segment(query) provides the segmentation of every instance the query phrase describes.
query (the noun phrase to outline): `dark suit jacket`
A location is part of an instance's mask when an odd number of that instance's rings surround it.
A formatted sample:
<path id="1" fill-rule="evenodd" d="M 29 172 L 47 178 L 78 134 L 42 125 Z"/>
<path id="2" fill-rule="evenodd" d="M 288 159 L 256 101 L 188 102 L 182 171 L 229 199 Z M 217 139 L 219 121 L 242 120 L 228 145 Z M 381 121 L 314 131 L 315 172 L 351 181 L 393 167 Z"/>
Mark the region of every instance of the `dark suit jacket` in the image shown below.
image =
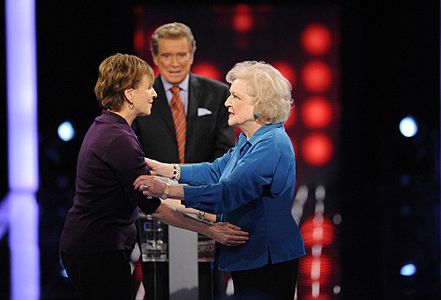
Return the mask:
<path id="1" fill-rule="evenodd" d="M 187 116 L 185 162 L 190 163 L 209 161 L 221 156 L 234 145 L 235 138 L 233 128 L 227 125 L 228 112 L 224 104 L 229 94 L 227 85 L 220 82 L 208 79 L 194 74 L 190 74 Z M 154 101 L 150 116 L 136 118 L 133 124 L 134 129 L 145 153 L 146 157 L 169 163 L 179 162 L 174 123 L 161 79 L 158 75 L 154 83 L 154 88 L 157 93 L 157 97 Z M 210 110 L 211 114 L 198 116 L 198 108 Z"/>

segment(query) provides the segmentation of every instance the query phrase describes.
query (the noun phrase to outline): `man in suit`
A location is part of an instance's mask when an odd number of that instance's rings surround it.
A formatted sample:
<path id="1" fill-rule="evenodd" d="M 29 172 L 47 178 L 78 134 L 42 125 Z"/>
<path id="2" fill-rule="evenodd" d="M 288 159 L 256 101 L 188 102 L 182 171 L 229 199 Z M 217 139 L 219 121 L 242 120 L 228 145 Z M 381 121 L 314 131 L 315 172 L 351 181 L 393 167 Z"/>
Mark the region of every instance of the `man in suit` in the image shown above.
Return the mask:
<path id="1" fill-rule="evenodd" d="M 228 126 L 228 112 L 224 104 L 229 94 L 228 88 L 226 84 L 190 73 L 196 47 L 196 43 L 190 28 L 184 24 L 175 22 L 163 25 L 154 32 L 151 39 L 151 49 L 154 62 L 160 73 L 154 83 L 154 88 L 157 93 L 157 97 L 153 106 L 151 114 L 148 118 L 140 117 L 135 120 L 133 126 L 145 153 L 146 157 L 169 163 L 191 163 L 211 161 L 223 155 L 228 149 L 234 145 L 234 129 Z M 199 258 L 199 299 L 210 299 L 213 282 L 207 278 L 207 271 L 210 276 L 212 271 L 218 276 L 217 271 L 212 270 L 212 262 L 202 262 Z M 156 263 L 143 263 L 144 285 L 149 294 L 147 285 L 151 285 L 152 280 L 148 278 L 152 272 L 152 266 L 155 270 L 162 269 L 162 276 L 168 277 L 168 270 L 166 264 Z M 181 102 L 185 120 L 177 121 L 176 101 Z M 199 250 L 203 239 L 199 237 Z M 219 283 L 220 279 L 215 279 L 213 284 Z"/>

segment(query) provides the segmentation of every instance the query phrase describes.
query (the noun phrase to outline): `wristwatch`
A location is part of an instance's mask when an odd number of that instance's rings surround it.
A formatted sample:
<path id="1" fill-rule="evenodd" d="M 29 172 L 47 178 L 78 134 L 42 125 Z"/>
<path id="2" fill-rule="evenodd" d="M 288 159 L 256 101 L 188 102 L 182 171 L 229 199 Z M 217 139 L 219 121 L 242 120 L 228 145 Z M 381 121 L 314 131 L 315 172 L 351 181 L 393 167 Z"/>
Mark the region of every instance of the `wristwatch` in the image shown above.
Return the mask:
<path id="1" fill-rule="evenodd" d="M 203 220 L 207 219 L 205 217 L 205 212 L 203 211 L 198 211 L 198 219 Z"/>
<path id="2" fill-rule="evenodd" d="M 170 191 L 171 187 L 170 183 L 166 182 L 168 183 L 165 183 L 165 188 L 163 193 L 160 197 L 160 199 L 164 200 L 168 198 L 169 196 Z"/>

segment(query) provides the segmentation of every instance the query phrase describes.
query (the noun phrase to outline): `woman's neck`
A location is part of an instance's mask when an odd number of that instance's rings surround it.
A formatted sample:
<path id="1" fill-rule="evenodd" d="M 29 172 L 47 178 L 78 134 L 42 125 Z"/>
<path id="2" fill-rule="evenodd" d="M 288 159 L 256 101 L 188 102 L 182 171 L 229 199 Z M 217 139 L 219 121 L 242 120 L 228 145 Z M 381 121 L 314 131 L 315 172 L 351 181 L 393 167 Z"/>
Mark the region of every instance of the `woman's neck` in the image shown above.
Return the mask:
<path id="1" fill-rule="evenodd" d="M 126 109 L 125 106 L 123 106 L 120 111 L 119 111 L 108 109 L 106 110 L 108 111 L 118 115 L 125 119 L 127 123 L 131 126 L 135 118 L 135 117 L 131 112 L 131 110 Z"/>
<path id="2" fill-rule="evenodd" d="M 252 121 L 254 122 L 248 124 L 242 128 L 240 128 L 244 133 L 247 138 L 248 141 L 254 133 L 264 125 L 254 121 Z"/>

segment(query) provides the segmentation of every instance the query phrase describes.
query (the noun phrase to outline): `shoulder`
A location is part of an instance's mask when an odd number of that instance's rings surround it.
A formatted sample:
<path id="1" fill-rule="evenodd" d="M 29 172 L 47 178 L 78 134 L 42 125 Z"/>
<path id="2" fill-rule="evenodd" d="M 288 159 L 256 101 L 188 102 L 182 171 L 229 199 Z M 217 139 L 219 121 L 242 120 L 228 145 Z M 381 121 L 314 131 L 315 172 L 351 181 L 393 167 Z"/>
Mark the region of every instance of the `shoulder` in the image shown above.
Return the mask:
<path id="1" fill-rule="evenodd" d="M 260 141 L 263 145 L 272 149 L 272 151 L 279 153 L 293 152 L 292 142 L 285 130 L 283 126 L 277 126 L 269 130 L 264 133 Z"/>
<path id="2" fill-rule="evenodd" d="M 101 143 L 108 145 L 124 143 L 124 144 L 136 142 L 136 136 L 132 129 L 129 125 L 125 123 L 118 122 L 112 121 L 114 122 L 104 122 L 96 126 L 94 132 L 95 138 Z"/>
<path id="3" fill-rule="evenodd" d="M 155 90 L 159 89 L 163 89 L 163 84 L 161 79 L 160 76 L 156 76 L 158 77 L 155 77 L 154 81 L 153 86 Z"/>
<path id="4" fill-rule="evenodd" d="M 283 126 L 279 127 L 276 127 L 273 132 L 274 137 L 273 139 L 274 145 L 278 152 L 285 155 L 289 155 L 294 154 L 294 151 L 291 139 L 290 138 L 286 132 Z"/>

